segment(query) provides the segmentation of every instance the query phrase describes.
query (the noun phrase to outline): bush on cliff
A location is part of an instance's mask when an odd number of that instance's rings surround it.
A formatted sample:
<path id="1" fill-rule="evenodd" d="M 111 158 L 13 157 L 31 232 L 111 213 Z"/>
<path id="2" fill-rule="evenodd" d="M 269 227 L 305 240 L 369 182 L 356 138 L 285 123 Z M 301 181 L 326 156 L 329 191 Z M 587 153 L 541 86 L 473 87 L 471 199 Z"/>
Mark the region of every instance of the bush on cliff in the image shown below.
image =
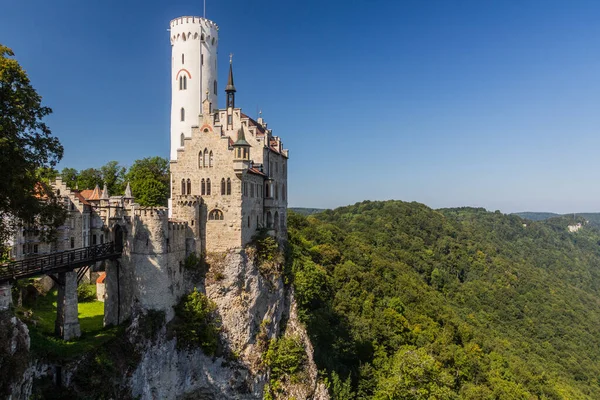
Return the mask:
<path id="1" fill-rule="evenodd" d="M 173 330 L 177 338 L 177 345 L 179 349 L 192 348 L 198 346 L 208 355 L 214 355 L 218 347 L 219 321 L 216 315 L 217 305 L 196 289 L 184 297 L 175 308 L 176 318 L 173 323 Z"/>

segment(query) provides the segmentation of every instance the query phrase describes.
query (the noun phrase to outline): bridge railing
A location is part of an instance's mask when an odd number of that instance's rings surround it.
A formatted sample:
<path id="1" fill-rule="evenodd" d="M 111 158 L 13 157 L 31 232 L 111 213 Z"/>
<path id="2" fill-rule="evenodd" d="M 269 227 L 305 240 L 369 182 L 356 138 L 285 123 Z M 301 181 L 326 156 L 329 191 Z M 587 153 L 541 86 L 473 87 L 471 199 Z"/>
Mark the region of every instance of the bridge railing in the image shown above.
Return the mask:
<path id="1" fill-rule="evenodd" d="M 92 263 L 112 257 L 120 254 L 120 249 L 116 250 L 114 242 L 108 242 L 103 244 L 77 249 L 48 254 L 3 264 L 0 264 L 0 281 L 13 280 L 51 272 L 55 270 L 62 269 L 76 268 L 86 263 Z"/>

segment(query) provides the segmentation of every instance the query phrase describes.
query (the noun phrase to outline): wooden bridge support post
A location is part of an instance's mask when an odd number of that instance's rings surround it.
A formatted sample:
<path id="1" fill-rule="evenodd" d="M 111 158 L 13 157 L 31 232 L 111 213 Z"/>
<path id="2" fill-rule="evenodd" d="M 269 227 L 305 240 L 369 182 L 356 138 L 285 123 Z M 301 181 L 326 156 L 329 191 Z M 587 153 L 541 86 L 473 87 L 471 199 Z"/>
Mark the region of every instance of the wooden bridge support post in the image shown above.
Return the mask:
<path id="1" fill-rule="evenodd" d="M 0 311 L 8 309 L 11 306 L 12 302 L 12 292 L 11 294 L 12 285 L 9 283 L 4 283 L 0 284 Z"/>
<path id="2" fill-rule="evenodd" d="M 68 272 L 62 272 L 58 274 L 58 278 L 57 315 L 55 326 L 56 335 L 65 340 L 70 340 L 79 337 L 81 334 L 78 318 L 77 280 L 77 272 L 72 271 Z"/>

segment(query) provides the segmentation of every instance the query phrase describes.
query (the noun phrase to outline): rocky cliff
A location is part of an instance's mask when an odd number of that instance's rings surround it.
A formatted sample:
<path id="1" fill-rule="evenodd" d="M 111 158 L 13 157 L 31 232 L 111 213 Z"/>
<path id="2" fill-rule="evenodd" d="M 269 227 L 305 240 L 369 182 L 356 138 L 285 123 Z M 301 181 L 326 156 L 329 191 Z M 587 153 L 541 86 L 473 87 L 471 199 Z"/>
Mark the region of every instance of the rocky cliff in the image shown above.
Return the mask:
<path id="1" fill-rule="evenodd" d="M 255 249 L 248 252 L 239 250 L 209 256 L 201 265 L 188 269 L 184 274 L 188 292 L 196 289 L 206 295 L 216 306 L 216 317 L 219 327 L 218 351 L 209 356 L 200 348 L 178 346 L 178 338 L 172 326 L 175 321 L 166 321 L 165 314 L 144 309 L 139 303 L 132 312 L 133 316 L 121 338 L 95 354 L 90 354 L 80 360 L 61 366 L 58 376 L 56 368 L 47 368 L 48 374 L 54 374 L 52 379 L 59 382 L 71 396 L 90 396 L 127 397 L 145 399 L 260 399 L 265 398 L 328 399 L 327 388 L 319 381 L 312 355 L 312 347 L 304 329 L 297 317 L 291 287 L 284 285 L 280 260 L 273 260 L 266 266 L 256 262 Z M 265 355 L 281 337 L 289 337 L 298 342 L 303 353 L 299 367 L 292 373 L 280 372 L 273 374 Z M 13 386 L 25 389 L 13 392 L 13 398 L 28 398 L 40 374 L 35 362 L 29 368 L 33 371 Z M 107 364 L 113 373 L 107 374 Z M 95 390 L 94 385 L 104 386 Z"/>

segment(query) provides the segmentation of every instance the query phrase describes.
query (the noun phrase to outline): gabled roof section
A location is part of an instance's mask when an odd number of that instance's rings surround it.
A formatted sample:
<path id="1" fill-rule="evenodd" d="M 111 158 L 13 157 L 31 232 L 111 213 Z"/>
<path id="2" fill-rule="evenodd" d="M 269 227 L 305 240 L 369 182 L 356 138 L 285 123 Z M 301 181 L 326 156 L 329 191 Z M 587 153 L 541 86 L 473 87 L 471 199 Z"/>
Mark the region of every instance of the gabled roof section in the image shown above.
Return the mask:
<path id="1" fill-rule="evenodd" d="M 264 135 L 266 132 L 265 128 L 256 121 L 247 115 L 243 113 L 241 113 L 241 118 L 247 118 L 249 121 L 249 125 L 257 128 L 257 134 L 259 134 Z"/>
<path id="2" fill-rule="evenodd" d="M 84 197 L 79 191 L 73 191 L 73 192 L 75 196 L 82 204 L 87 205 L 91 205 Z"/>

